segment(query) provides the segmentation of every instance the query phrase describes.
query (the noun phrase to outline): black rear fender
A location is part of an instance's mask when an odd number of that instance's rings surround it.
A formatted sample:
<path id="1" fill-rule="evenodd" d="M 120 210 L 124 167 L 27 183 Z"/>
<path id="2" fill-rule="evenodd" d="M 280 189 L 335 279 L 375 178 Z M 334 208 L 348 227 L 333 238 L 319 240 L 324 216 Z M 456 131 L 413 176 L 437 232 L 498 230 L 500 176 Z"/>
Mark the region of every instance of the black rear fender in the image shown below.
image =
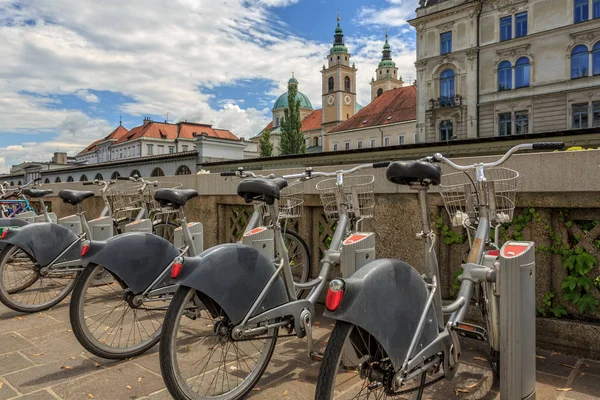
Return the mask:
<path id="1" fill-rule="evenodd" d="M 81 250 L 81 242 L 78 237 L 72 231 L 61 225 L 45 222 L 28 224 L 18 228 L 10 229 L 4 241 L 6 243 L 15 245 L 33 257 L 40 266 L 44 267 L 48 265 L 57 257 L 70 246 L 75 243 L 65 254 L 60 257 L 56 262 L 72 261 L 80 258 Z"/>
<path id="2" fill-rule="evenodd" d="M 381 345 L 391 360 L 396 369 L 400 368 L 407 354 L 409 347 L 428 297 L 428 291 L 424 282 L 420 275 L 413 267 L 401 261 L 389 259 L 384 259 L 371 262 L 360 269 L 351 277 L 345 280 L 346 285 L 342 302 L 335 312 L 325 311 L 324 316 L 353 324 L 372 335 Z M 431 307 L 427 315 L 426 323 L 416 349 L 419 350 L 434 340 L 438 333 L 436 316 L 434 311 Z M 356 343 L 361 343 L 359 338 Z"/>
<path id="3" fill-rule="evenodd" d="M 253 248 L 242 244 L 225 244 L 213 247 L 194 257 L 186 257 L 179 277 L 176 282 L 180 285 L 196 289 L 212 299 L 220 306 L 234 324 L 241 322 L 253 303 L 274 273 L 275 269 L 273 262 Z M 254 314 L 258 314 L 287 302 L 288 298 L 282 279 L 277 277 L 265 298 Z"/>
<path id="4" fill-rule="evenodd" d="M 102 266 L 118 277 L 136 295 L 143 292 L 172 262 L 180 253 L 169 241 L 155 235 L 141 232 L 132 232 L 115 236 L 105 241 L 92 241 L 88 250 L 83 260 L 86 264 L 90 263 Z M 170 284 L 170 274 L 162 284 Z"/>

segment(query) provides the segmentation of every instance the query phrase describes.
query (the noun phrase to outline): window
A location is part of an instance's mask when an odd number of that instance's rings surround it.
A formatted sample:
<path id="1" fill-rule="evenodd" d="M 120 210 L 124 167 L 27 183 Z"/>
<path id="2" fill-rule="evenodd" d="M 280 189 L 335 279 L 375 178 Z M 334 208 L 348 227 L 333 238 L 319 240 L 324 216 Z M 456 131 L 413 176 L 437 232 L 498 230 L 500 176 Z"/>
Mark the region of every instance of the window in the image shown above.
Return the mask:
<path id="1" fill-rule="evenodd" d="M 455 75 L 453 70 L 447 69 L 441 73 L 440 78 L 440 102 L 442 106 L 452 105 L 455 93 L 454 92 L 454 77 Z"/>
<path id="2" fill-rule="evenodd" d="M 589 0 L 574 0 L 574 22 L 577 23 L 581 22 L 586 21 L 589 19 Z"/>
<path id="3" fill-rule="evenodd" d="M 577 129 L 588 128 L 588 103 L 582 103 L 580 104 L 574 104 L 572 107 L 572 129 Z"/>
<path id="4" fill-rule="evenodd" d="M 600 18 L 600 0 L 594 0 L 593 3 L 593 19 Z"/>
<path id="5" fill-rule="evenodd" d="M 452 138 L 453 134 L 453 125 L 451 121 L 447 120 L 440 122 L 440 141 L 448 141 Z"/>
<path id="6" fill-rule="evenodd" d="M 333 150 L 336 151 L 338 150 L 338 145 L 339 144 L 335 143 L 333 145 Z"/>
<path id="7" fill-rule="evenodd" d="M 376 139 L 372 138 L 370 140 L 370 147 L 373 148 L 376 146 Z"/>
<path id="8" fill-rule="evenodd" d="M 129 177 L 141 177 L 141 175 L 139 171 L 138 170 L 134 170 L 130 173 Z"/>
<path id="9" fill-rule="evenodd" d="M 528 111 L 517 111 L 519 112 L 515 112 L 515 128 L 516 134 L 525 134 L 529 133 L 529 124 Z"/>
<path id="10" fill-rule="evenodd" d="M 500 41 L 503 41 L 512 39 L 512 16 L 508 16 L 500 19 Z"/>
<path id="11" fill-rule="evenodd" d="M 452 32 L 446 32 L 441 34 L 440 35 L 440 45 L 441 43 L 440 53 L 441 55 L 451 53 L 452 51 Z"/>
<path id="12" fill-rule="evenodd" d="M 530 83 L 530 60 L 526 57 L 522 57 L 517 60 L 515 67 L 515 88 L 529 87 Z"/>
<path id="13" fill-rule="evenodd" d="M 154 177 L 165 176 L 163 170 L 161 168 L 157 167 L 151 172 L 151 177 Z"/>
<path id="14" fill-rule="evenodd" d="M 528 32 L 527 17 L 527 12 L 521 12 L 523 13 L 516 14 L 515 17 L 515 37 L 521 37 L 526 36 Z"/>
<path id="15" fill-rule="evenodd" d="M 600 126 L 600 101 L 599 101 L 592 103 L 592 127 L 596 128 Z"/>
<path id="16" fill-rule="evenodd" d="M 159 145 L 157 146 L 158 150 L 158 154 L 164 154 L 164 147 L 163 145 Z"/>
<path id="17" fill-rule="evenodd" d="M 182 151 L 184 152 L 188 151 L 188 145 L 183 145 L 182 147 Z"/>
<path id="18" fill-rule="evenodd" d="M 363 142 L 362 140 L 358 140 L 357 143 L 357 147 L 358 149 L 362 149 L 363 147 Z"/>
<path id="19" fill-rule="evenodd" d="M 401 136 L 398 136 L 398 143 L 399 145 L 403 145 L 405 142 L 405 137 L 403 135 L 399 135 Z"/>
<path id="20" fill-rule="evenodd" d="M 72 176 L 68 176 L 67 181 L 68 182 L 74 182 L 74 180 Z M 21 184 L 20 180 L 18 183 L 19 187 Z"/>
<path id="21" fill-rule="evenodd" d="M 175 150 L 174 146 L 169 146 L 169 153 L 174 153 L 175 151 Z"/>
<path id="22" fill-rule="evenodd" d="M 390 144 L 390 137 L 388 136 L 386 137 L 384 137 L 384 146 L 389 146 Z"/>
<path id="23" fill-rule="evenodd" d="M 594 45 L 592 54 L 593 64 L 593 75 L 599 75 L 600 73 L 600 42 L 599 42 Z"/>
<path id="24" fill-rule="evenodd" d="M 275 127 L 279 126 L 279 125 L 280 120 L 278 116 L 276 119 Z"/>
<path id="25" fill-rule="evenodd" d="M 86 175 L 84 174 L 80 177 L 79 181 L 84 182 L 88 181 L 88 179 Z"/>
<path id="26" fill-rule="evenodd" d="M 572 51 L 571 56 L 571 78 L 574 79 L 583 77 L 588 76 L 589 72 L 589 63 L 588 50 L 585 45 L 580 45 L 575 47 Z"/>
<path id="27" fill-rule="evenodd" d="M 190 168 L 185 165 L 183 165 L 179 167 L 176 172 L 176 175 L 190 175 L 191 173 L 191 172 Z"/>
<path id="28" fill-rule="evenodd" d="M 377 91 L 377 97 L 381 96 L 383 93 L 383 89 L 381 88 L 380 87 Z"/>
<path id="29" fill-rule="evenodd" d="M 349 150 L 350 148 L 350 142 L 345 142 L 344 145 L 345 150 Z"/>
<path id="30" fill-rule="evenodd" d="M 333 77 L 329 77 L 328 82 L 328 92 L 331 93 L 334 91 L 334 79 Z"/>
<path id="31" fill-rule="evenodd" d="M 512 67 L 510 61 L 504 61 L 499 64 L 498 71 L 498 89 L 499 91 L 512 89 Z"/>
<path id="32" fill-rule="evenodd" d="M 147 147 L 147 151 L 148 155 L 153 155 L 153 146 L 152 144 L 148 144 Z"/>
<path id="33" fill-rule="evenodd" d="M 97 173 L 94 178 L 96 180 L 103 180 L 103 178 L 102 174 L 98 173 Z"/>
<path id="34" fill-rule="evenodd" d="M 346 93 L 347 92 L 351 92 L 351 82 L 350 77 L 346 76 L 344 79 L 344 84 Z"/>
<path id="35" fill-rule="evenodd" d="M 499 136 L 510 136 L 512 133 L 512 117 L 510 112 L 506 113 L 501 113 L 498 115 L 499 121 Z"/>
<path id="36" fill-rule="evenodd" d="M 319 146 L 319 137 L 315 137 L 313 138 L 314 140 L 314 146 Z"/>

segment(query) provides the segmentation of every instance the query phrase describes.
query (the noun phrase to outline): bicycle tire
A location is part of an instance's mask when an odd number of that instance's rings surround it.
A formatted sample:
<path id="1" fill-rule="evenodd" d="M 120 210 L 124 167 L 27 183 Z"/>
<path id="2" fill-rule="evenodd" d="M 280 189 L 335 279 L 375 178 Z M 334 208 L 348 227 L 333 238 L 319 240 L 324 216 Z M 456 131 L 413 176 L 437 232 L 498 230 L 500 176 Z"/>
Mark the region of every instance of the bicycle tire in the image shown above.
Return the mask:
<path id="1" fill-rule="evenodd" d="M 303 283 L 307 282 L 310 276 L 311 268 L 311 253 L 306 243 L 302 237 L 295 231 L 291 229 L 287 229 L 284 233 L 284 241 L 287 246 L 287 240 L 290 239 L 297 242 L 299 245 L 302 256 L 306 261 L 303 263 L 300 271 L 294 266 L 290 265 L 293 273 L 295 283 Z M 301 289 L 297 289 L 296 294 L 298 298 L 302 296 L 303 290 Z M 292 263 L 294 258 L 293 255 L 288 254 L 290 257 L 290 263 Z M 299 279 L 295 278 L 299 277 Z"/>
<path id="2" fill-rule="evenodd" d="M 174 238 L 174 233 L 175 229 L 179 228 L 179 225 L 172 222 L 167 222 L 165 223 L 159 220 L 153 222 L 152 227 L 152 232 L 156 235 L 161 237 L 173 244 Z"/>
<path id="3" fill-rule="evenodd" d="M 219 304 L 202 293 L 187 287 L 179 287 L 171 303 L 165 319 L 163 337 L 160 343 L 159 354 L 161 372 L 166 386 L 169 392 L 177 400 L 238 400 L 245 397 L 259 381 L 271 359 L 276 344 L 278 328 L 272 329 L 266 342 L 264 350 L 260 353 L 260 360 L 250 372 L 249 377 L 242 381 L 243 386 L 238 386 L 228 392 L 214 396 L 193 395 L 191 389 L 183 386 L 189 381 L 181 375 L 178 362 L 176 341 L 181 318 L 187 318 L 183 314 L 193 296 L 197 294 L 203 303 L 204 309 L 198 312 L 205 312 L 214 321 L 212 314 L 223 318 L 220 322 L 229 320 Z M 235 351 L 237 355 L 242 353 L 233 347 L 233 343 L 248 343 L 241 341 L 237 342 L 228 338 L 222 341 L 228 345 L 228 351 L 223 353 L 225 357 Z M 203 345 L 204 341 L 195 340 L 194 344 L 183 347 L 191 354 L 193 345 Z M 218 322 L 211 327 L 207 330 L 216 330 Z M 238 362 L 237 368 L 241 369 L 245 365 Z M 201 327 L 207 323 L 202 321 L 197 324 Z M 220 344 L 223 337 L 219 336 L 219 340 L 215 347 Z M 198 364 L 207 357 L 205 356 L 198 362 L 191 365 Z M 224 362 L 218 365 L 227 365 L 226 358 Z M 208 354 L 219 354 L 218 350 Z M 229 369 L 224 368 L 223 374 Z M 214 336 L 220 335 L 216 331 Z M 218 369 L 214 376 L 218 376 Z M 219 384 L 214 384 L 216 389 Z M 234 371 L 239 375 L 240 371 Z"/>
<path id="4" fill-rule="evenodd" d="M 80 272 L 73 272 L 73 277 L 63 278 L 69 280 L 67 284 L 59 291 L 54 296 L 48 297 L 44 294 L 40 295 L 40 302 L 31 304 L 17 301 L 16 295 L 26 296 L 37 290 L 33 296 L 33 301 L 37 301 L 39 293 L 43 293 L 45 283 L 49 286 L 55 281 L 52 277 L 40 275 L 36 270 L 37 275 L 36 279 L 31 281 L 31 284 L 19 291 L 10 290 L 5 287 L 4 274 L 7 270 L 7 264 L 15 253 L 20 251 L 30 260 L 34 268 L 39 268 L 34 257 L 15 245 L 7 245 L 0 253 L 0 302 L 12 310 L 24 313 L 33 313 L 48 310 L 66 298 L 72 291 Z M 32 289 L 29 293 L 25 293 L 28 289 Z"/>

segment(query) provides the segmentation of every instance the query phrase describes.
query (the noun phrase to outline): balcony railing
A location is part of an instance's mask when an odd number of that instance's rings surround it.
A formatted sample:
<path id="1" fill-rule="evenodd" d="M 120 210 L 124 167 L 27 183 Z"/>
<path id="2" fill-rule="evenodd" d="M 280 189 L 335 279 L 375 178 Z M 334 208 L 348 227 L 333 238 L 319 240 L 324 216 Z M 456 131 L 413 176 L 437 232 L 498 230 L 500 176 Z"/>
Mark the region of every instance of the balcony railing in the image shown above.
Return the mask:
<path id="1" fill-rule="evenodd" d="M 430 108 L 432 109 L 448 107 L 461 106 L 463 102 L 462 96 L 458 94 L 452 97 L 448 96 L 442 96 L 436 99 L 429 99 Z"/>

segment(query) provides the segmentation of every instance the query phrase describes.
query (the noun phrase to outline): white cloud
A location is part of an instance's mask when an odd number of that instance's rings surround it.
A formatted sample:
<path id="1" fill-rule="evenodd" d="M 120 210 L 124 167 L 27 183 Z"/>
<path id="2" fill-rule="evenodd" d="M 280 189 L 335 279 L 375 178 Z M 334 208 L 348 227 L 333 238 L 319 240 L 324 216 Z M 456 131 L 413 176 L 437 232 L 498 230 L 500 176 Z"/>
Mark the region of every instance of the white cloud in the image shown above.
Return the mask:
<path id="1" fill-rule="evenodd" d="M 258 2 L 268 7 L 282 7 L 291 5 L 295 4 L 300 0 L 259 0 Z"/>
<path id="2" fill-rule="evenodd" d="M 407 25 L 407 20 L 415 15 L 415 11 L 419 5 L 418 0 L 385 0 L 389 4 L 379 8 L 371 6 L 365 6 L 360 8 L 357 13 L 356 20 L 360 25 L 377 26 L 382 26 L 399 27 Z"/>
<path id="3" fill-rule="evenodd" d="M 88 103 L 98 103 L 100 102 L 99 98 L 95 95 L 86 90 L 79 90 L 74 94 L 78 97 Z"/>

